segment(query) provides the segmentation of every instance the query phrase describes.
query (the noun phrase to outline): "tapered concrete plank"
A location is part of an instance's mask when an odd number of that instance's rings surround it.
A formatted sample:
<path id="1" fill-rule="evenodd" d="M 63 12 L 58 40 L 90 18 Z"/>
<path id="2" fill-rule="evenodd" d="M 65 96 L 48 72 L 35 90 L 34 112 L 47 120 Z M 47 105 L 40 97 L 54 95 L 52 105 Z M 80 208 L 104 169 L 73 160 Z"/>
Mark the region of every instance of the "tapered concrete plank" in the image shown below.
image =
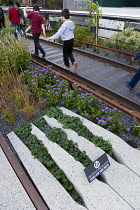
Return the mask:
<path id="1" fill-rule="evenodd" d="M 31 133 L 37 136 L 37 138 L 43 142 L 43 143 L 47 148 L 49 153 L 52 157 L 53 159 L 59 167 L 73 184 L 76 190 L 84 201 L 86 207 L 91 210 L 95 209 L 102 210 L 112 210 L 115 206 L 115 210 L 126 210 L 132 209 L 130 210 L 134 209 L 127 203 L 110 187 L 108 185 L 101 182 L 96 179 L 92 182 L 90 183 L 89 184 L 84 172 L 84 167 L 81 163 L 77 161 L 63 149 L 58 145 L 55 143 L 48 140 L 44 133 L 35 126 L 32 123 L 32 129 Z"/>
<path id="2" fill-rule="evenodd" d="M 3 210 L 9 210 L 14 209 L 12 210 L 19 209 L 27 209 L 34 210 L 36 209 L 33 204 L 26 192 L 18 178 L 10 164 L 2 150 L 0 146 L 0 209 Z"/>
<path id="3" fill-rule="evenodd" d="M 112 146 L 113 153 L 114 153 L 116 157 L 119 162 L 125 165 L 129 168 L 139 176 L 140 176 L 140 166 L 139 162 L 140 158 L 140 151 L 137 151 L 139 150 L 133 148 L 123 141 L 121 138 L 114 134 L 101 127 L 79 115 L 63 107 L 60 109 L 62 110 L 64 114 L 72 116 L 79 117 L 82 121 L 84 126 L 85 125 L 94 135 L 101 136 L 102 136 L 104 140 L 108 140 L 111 142 Z"/>
<path id="4" fill-rule="evenodd" d="M 105 170 L 101 175 L 110 186 L 127 202 L 135 209 L 140 209 L 140 177 L 135 174 L 135 173 L 125 166 L 117 162 L 108 155 L 107 155 L 110 162 L 110 167 Z M 44 118 L 49 126 L 53 128 L 54 127 L 61 128 L 67 135 L 68 139 L 73 141 L 73 142 L 78 144 L 78 148 L 82 151 L 86 151 L 87 156 L 93 161 L 94 161 L 98 158 L 103 154 L 104 154 L 104 151 L 98 147 L 95 147 L 94 144 L 89 141 L 83 137 L 79 136 L 76 132 L 70 129 L 64 129 L 62 124 L 57 121 L 57 120 L 53 118 L 49 118 L 46 114 Z"/>
<path id="5" fill-rule="evenodd" d="M 28 173 L 32 179 L 40 193 L 44 199 L 50 210 L 60 210 L 64 209 L 73 210 L 86 210 L 86 208 L 76 203 L 61 185 L 45 167 L 36 159 L 31 155 L 31 153 L 27 147 L 22 142 L 13 131 L 7 135 L 8 137 L 15 149 Z M 16 209 L 14 208 L 13 208 L 11 209 Z M 20 208 L 19 208 L 17 209 L 22 209 Z"/>

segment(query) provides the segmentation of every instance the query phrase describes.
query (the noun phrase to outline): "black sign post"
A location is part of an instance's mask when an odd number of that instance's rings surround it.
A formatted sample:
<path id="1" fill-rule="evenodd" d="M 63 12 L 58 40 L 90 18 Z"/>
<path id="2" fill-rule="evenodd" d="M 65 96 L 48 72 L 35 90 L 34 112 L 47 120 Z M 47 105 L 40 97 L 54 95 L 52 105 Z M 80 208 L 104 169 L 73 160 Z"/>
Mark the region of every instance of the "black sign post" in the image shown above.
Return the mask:
<path id="1" fill-rule="evenodd" d="M 105 153 L 93 162 L 87 167 L 84 170 L 88 180 L 90 182 L 92 181 L 98 176 L 106 169 L 110 166 L 110 163 L 107 157 L 106 153 Z"/>

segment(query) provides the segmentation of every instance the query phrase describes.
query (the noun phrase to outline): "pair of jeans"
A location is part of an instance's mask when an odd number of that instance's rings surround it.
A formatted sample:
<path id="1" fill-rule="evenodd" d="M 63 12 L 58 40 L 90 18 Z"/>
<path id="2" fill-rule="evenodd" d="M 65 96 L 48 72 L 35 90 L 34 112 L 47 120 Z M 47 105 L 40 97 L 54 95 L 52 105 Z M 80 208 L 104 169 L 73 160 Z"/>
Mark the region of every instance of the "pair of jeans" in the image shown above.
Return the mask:
<path id="1" fill-rule="evenodd" d="M 131 88 L 134 88 L 140 79 L 140 67 L 138 70 L 132 78 L 128 83 Z"/>
<path id="2" fill-rule="evenodd" d="M 66 67 L 69 67 L 70 66 L 69 62 L 69 58 L 71 60 L 72 64 L 76 61 L 75 60 L 73 56 L 73 52 L 72 54 L 73 50 L 73 39 L 71 39 L 69 40 L 63 41 L 63 60 Z"/>
<path id="3" fill-rule="evenodd" d="M 12 24 L 12 27 L 15 27 L 19 33 L 22 38 L 22 31 L 21 33 L 20 23 L 18 24 Z M 17 38 L 18 37 L 16 32 L 15 30 L 14 36 Z"/>
<path id="4" fill-rule="evenodd" d="M 39 49 L 40 51 L 44 56 L 45 54 L 45 52 L 41 46 L 39 42 L 40 33 L 34 33 L 32 34 L 33 36 L 35 47 L 35 53 L 36 55 L 39 54 Z"/>

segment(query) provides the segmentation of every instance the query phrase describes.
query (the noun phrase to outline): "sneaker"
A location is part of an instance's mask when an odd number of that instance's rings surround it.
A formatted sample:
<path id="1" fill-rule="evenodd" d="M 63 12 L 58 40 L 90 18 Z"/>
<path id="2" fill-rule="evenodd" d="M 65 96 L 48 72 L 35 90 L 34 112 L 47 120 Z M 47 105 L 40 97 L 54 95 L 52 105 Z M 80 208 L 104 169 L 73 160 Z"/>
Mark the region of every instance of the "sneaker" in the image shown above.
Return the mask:
<path id="1" fill-rule="evenodd" d="M 76 62 L 74 62 L 74 69 L 78 68 L 78 63 Z"/>
<path id="2" fill-rule="evenodd" d="M 66 70 L 70 70 L 70 68 L 66 66 L 62 67 Z"/>
<path id="3" fill-rule="evenodd" d="M 140 98 L 140 93 L 137 93 L 136 96 Z"/>
<path id="4" fill-rule="evenodd" d="M 42 55 L 42 58 L 45 58 L 46 54 L 46 53 Z"/>
<path id="5" fill-rule="evenodd" d="M 127 87 L 131 90 L 133 89 L 129 84 L 129 82 L 127 82 L 125 83 Z"/>
<path id="6" fill-rule="evenodd" d="M 35 53 L 32 55 L 39 56 L 39 54 Z"/>

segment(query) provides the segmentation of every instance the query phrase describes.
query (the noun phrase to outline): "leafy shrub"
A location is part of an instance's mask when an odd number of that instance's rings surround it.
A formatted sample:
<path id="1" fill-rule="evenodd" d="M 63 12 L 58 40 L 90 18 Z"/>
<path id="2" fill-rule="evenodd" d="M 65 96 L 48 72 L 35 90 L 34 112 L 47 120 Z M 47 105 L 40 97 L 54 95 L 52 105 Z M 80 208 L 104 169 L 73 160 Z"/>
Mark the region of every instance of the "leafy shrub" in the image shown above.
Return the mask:
<path id="1" fill-rule="evenodd" d="M 119 32 L 113 35 L 110 39 L 115 48 L 118 48 L 120 50 L 125 50 L 130 53 L 135 54 L 139 51 L 140 47 L 140 34 L 137 30 L 136 32 L 133 28 L 127 28 L 121 32 Z"/>

